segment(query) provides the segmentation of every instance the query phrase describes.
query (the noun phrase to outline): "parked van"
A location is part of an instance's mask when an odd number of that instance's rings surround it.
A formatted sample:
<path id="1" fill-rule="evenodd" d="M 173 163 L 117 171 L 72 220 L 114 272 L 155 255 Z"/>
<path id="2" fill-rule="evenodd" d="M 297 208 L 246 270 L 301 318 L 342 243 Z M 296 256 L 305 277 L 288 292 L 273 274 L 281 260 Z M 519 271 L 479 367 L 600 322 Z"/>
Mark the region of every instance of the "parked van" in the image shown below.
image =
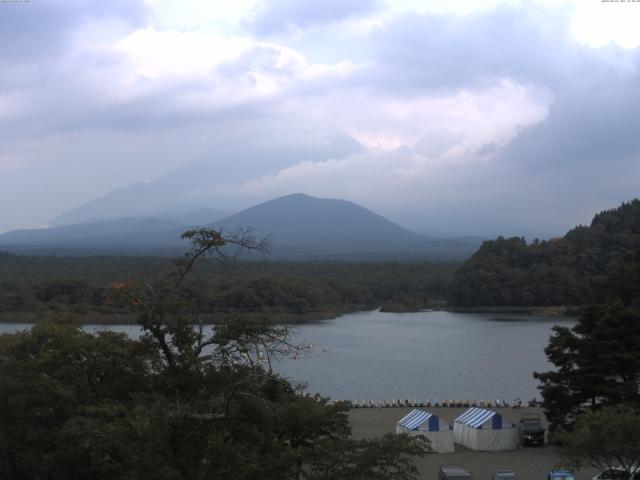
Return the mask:
<path id="1" fill-rule="evenodd" d="M 438 480 L 473 480 L 471 473 L 467 471 L 465 467 L 461 466 L 440 465 L 439 471 Z"/>

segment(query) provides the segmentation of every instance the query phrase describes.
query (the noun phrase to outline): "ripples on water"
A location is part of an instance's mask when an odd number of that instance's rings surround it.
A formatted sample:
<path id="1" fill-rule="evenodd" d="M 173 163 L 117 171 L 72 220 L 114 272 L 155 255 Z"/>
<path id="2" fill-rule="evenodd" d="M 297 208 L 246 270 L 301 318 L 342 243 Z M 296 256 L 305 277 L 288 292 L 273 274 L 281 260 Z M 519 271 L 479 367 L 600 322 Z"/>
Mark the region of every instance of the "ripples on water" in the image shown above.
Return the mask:
<path id="1" fill-rule="evenodd" d="M 304 345 L 313 344 L 313 349 L 307 351 L 297 360 L 288 360 L 277 364 L 277 370 L 291 379 L 309 382 L 308 392 L 316 392 L 338 399 L 413 399 L 438 401 L 450 399 L 506 399 L 510 401 L 517 396 L 525 400 L 537 397 L 537 384 L 531 373 L 549 369 L 543 349 L 547 345 L 552 326 L 559 323 L 571 325 L 575 320 L 514 315 L 496 317 L 491 314 L 466 314 L 446 312 L 384 313 L 375 311 L 352 314 L 319 324 L 307 325 L 299 329 L 298 342 Z"/>
<path id="2" fill-rule="evenodd" d="M 287 358 L 275 362 L 274 369 L 295 382 L 308 382 L 307 391 L 338 399 L 368 400 L 373 399 L 411 399 L 439 401 L 450 399 L 505 399 L 509 401 L 517 396 L 525 400 L 537 397 L 537 383 L 532 376 L 532 371 L 543 371 L 550 368 L 543 350 L 547 344 L 553 324 L 572 325 L 576 320 L 518 315 L 498 316 L 494 314 L 477 314 L 444 312 L 388 313 L 373 311 L 345 315 L 332 320 L 293 327 L 298 345 L 313 345 L 296 358 Z M 137 337 L 141 331 L 136 325 L 90 326 L 84 328 L 91 332 L 106 328 Z M 0 332 L 11 332 L 28 328 L 26 324 L 0 324 Z"/>

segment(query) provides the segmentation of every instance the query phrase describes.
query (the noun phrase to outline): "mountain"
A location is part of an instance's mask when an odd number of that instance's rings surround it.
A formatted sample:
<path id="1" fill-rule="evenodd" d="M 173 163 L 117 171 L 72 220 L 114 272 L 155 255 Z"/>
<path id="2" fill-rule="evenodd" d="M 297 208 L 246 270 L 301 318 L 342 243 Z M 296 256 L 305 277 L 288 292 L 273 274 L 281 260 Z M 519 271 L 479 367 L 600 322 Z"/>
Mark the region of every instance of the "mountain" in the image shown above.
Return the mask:
<path id="1" fill-rule="evenodd" d="M 181 213 L 168 213 L 158 216 L 159 219 L 171 220 L 186 226 L 201 226 L 209 224 L 223 218 L 225 215 L 220 211 L 210 208 L 199 208 L 192 211 L 188 211 Z"/>
<path id="2" fill-rule="evenodd" d="M 180 235 L 187 229 L 208 224 L 223 216 L 220 212 L 213 209 L 202 208 L 191 212 L 168 214 L 161 217 L 130 217 L 36 229 L 16 230 L 0 235 L 0 248 L 15 252 L 47 254 L 108 254 L 117 253 L 140 254 L 174 254 L 185 250 L 188 246 L 186 242 L 180 239 Z"/>
<path id="3" fill-rule="evenodd" d="M 292 194 L 259 204 L 207 225 L 230 233 L 239 228 L 252 228 L 257 238 L 268 237 L 271 244 L 268 258 L 305 260 L 314 259 L 373 260 L 426 258 L 431 259 L 464 259 L 479 246 L 479 241 L 471 239 L 437 239 L 412 232 L 365 208 L 345 200 L 316 198 L 303 194 Z M 216 212 L 208 210 L 172 218 L 136 217 L 74 224 L 43 229 L 15 231 L 0 235 L 0 249 L 25 253 L 58 253 L 73 254 L 119 253 L 152 255 L 161 254 L 181 254 L 189 245 L 179 237 L 190 226 L 203 225 L 202 221 L 185 223 L 185 219 L 203 220 Z"/>
<path id="4" fill-rule="evenodd" d="M 174 220 L 167 219 L 140 217 L 132 217 L 98 222 L 91 222 L 40 229 L 16 230 L 0 235 L 0 247 L 13 247 L 8 250 L 52 249 L 63 247 L 69 249 L 78 248 L 83 250 L 90 249 L 111 249 L 115 252 L 119 248 L 128 246 L 145 245 L 156 245 L 167 246 L 169 237 L 178 238 L 180 232 L 186 229 L 185 225 Z M 177 246 L 178 242 L 174 241 L 172 245 Z"/>
<path id="5" fill-rule="evenodd" d="M 232 231 L 238 228 L 251 227 L 257 237 L 268 237 L 271 244 L 270 257 L 277 258 L 318 259 L 393 259 L 427 257 L 433 259 L 464 259 L 473 252 L 481 242 L 467 239 L 437 239 L 412 232 L 369 210 L 352 202 L 336 199 L 322 199 L 299 193 L 280 197 L 244 210 L 213 224 L 214 228 Z"/>
<path id="6" fill-rule="evenodd" d="M 280 248 L 301 247 L 310 250 L 338 253 L 360 249 L 368 250 L 378 248 L 384 249 L 415 244 L 425 240 L 421 235 L 408 231 L 383 217 L 349 201 L 334 199 L 321 199 L 302 194 L 291 194 L 249 208 L 213 224 L 217 229 L 232 230 L 238 227 L 252 227 L 257 236 L 269 236 L 272 244 Z"/>
<path id="7" fill-rule="evenodd" d="M 180 214 L 201 208 L 205 205 L 215 205 L 222 210 L 231 211 L 238 200 L 234 195 L 229 198 L 221 192 L 250 179 L 275 174 L 281 170 L 302 161 L 321 161 L 330 158 L 340 158 L 359 151 L 363 147 L 351 137 L 340 131 L 332 131 L 314 135 L 309 139 L 309 134 L 298 132 L 299 141 L 295 134 L 283 139 L 281 135 L 265 136 L 271 141 L 267 144 L 245 134 L 241 139 L 230 138 L 218 144 L 216 148 L 195 158 L 149 182 L 132 184 L 112 191 L 103 196 L 62 213 L 50 222 L 51 226 L 99 221 L 128 216 L 143 217 L 158 217 L 167 213 Z"/>
<path id="8" fill-rule="evenodd" d="M 589 226 L 579 226 L 571 230 L 563 237 L 541 242 L 535 241 L 529 244 L 521 237 L 506 238 L 500 237 L 495 240 L 484 242 L 480 248 L 456 273 L 450 289 L 451 302 L 455 305 L 465 307 L 488 306 L 554 306 L 567 305 L 574 306 L 604 302 L 609 296 L 632 297 L 628 285 L 638 285 L 640 278 L 635 278 L 635 265 L 640 266 L 640 200 L 635 199 L 614 209 L 604 211 L 596 215 Z"/>

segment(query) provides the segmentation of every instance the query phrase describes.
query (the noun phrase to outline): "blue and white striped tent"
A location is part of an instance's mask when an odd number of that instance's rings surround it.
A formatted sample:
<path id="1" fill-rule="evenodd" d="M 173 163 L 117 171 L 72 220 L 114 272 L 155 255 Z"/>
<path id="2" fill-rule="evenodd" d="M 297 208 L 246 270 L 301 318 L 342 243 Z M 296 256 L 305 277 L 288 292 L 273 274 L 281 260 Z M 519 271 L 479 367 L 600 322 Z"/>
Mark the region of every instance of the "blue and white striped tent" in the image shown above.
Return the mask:
<path id="1" fill-rule="evenodd" d="M 494 450 L 508 450 L 517 448 L 517 432 L 516 427 L 513 423 L 506 421 L 500 413 L 490 410 L 479 408 L 470 408 L 454 420 L 454 436 L 455 442 L 477 451 Z"/>
<path id="2" fill-rule="evenodd" d="M 453 428 L 432 413 L 421 410 L 415 409 L 398 421 L 396 428 L 396 433 L 406 433 L 410 435 L 420 435 L 425 437 L 430 440 L 433 452 L 454 452 L 453 437 Z"/>
<path id="3" fill-rule="evenodd" d="M 455 422 L 463 423 L 473 428 L 482 428 L 485 423 L 491 420 L 491 428 L 496 429 L 502 429 L 502 415 L 494 411 L 475 407 L 471 408 L 455 419 Z"/>

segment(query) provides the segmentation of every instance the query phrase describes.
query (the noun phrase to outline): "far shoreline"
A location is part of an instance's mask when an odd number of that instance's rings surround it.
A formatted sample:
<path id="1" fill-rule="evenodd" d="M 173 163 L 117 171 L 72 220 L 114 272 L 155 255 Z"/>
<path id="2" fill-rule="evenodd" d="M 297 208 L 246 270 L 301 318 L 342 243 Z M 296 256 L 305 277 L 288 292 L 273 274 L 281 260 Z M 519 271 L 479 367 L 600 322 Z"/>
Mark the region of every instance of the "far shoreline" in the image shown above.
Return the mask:
<path id="1" fill-rule="evenodd" d="M 520 307 L 516 306 L 464 307 L 442 306 L 411 309 L 385 309 L 382 305 L 375 308 L 365 309 L 359 308 L 297 314 L 279 312 L 275 313 L 263 312 L 211 314 L 198 315 L 204 324 L 216 324 L 235 318 L 247 321 L 265 321 L 277 325 L 298 325 L 327 322 L 349 314 L 377 312 L 402 314 L 409 313 L 432 312 L 445 312 L 467 314 L 510 314 L 525 315 L 533 317 L 574 318 L 579 315 L 581 307 L 571 306 L 548 306 Z M 63 318 L 67 317 L 72 323 L 79 325 L 138 325 L 134 314 L 105 313 L 95 312 L 80 313 L 76 312 L 6 312 L 0 314 L 0 324 L 33 324 L 58 317 Z"/>
<path id="2" fill-rule="evenodd" d="M 557 305 L 555 306 L 529 306 L 525 307 L 515 306 L 489 306 L 467 307 L 447 307 L 442 310 L 454 313 L 476 313 L 499 314 L 521 314 L 539 317 L 575 317 L 579 316 L 580 312 L 583 307 L 577 306 L 571 306 Z"/>

